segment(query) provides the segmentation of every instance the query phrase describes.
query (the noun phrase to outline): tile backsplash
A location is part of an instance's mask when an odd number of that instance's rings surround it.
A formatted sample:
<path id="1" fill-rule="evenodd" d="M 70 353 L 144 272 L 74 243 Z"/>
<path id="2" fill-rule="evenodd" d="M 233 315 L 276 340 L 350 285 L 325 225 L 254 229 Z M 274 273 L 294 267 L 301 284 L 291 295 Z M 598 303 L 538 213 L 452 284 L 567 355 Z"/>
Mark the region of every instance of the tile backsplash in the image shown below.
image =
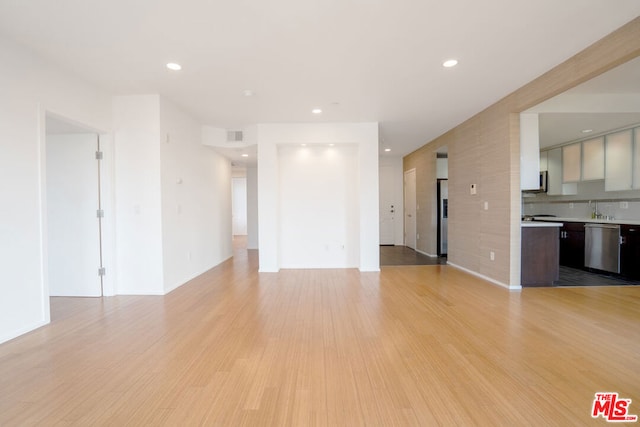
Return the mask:
<path id="1" fill-rule="evenodd" d="M 611 216 L 615 219 L 640 220 L 640 190 L 608 192 L 604 191 L 604 181 L 578 182 L 578 194 L 569 196 L 551 196 L 544 194 L 524 195 L 522 214 L 527 215 L 544 214 L 567 218 L 591 218 L 592 211 L 596 204 L 599 213 L 606 216 Z"/>
<path id="2" fill-rule="evenodd" d="M 592 210 L 595 206 L 595 202 L 568 202 L 534 203 L 527 203 L 525 198 L 523 215 L 554 215 L 558 217 L 571 218 L 591 218 Z M 597 201 L 597 207 L 599 213 L 606 216 L 612 216 L 616 219 L 640 220 L 640 201 Z M 626 203 L 627 208 L 622 207 Z"/>

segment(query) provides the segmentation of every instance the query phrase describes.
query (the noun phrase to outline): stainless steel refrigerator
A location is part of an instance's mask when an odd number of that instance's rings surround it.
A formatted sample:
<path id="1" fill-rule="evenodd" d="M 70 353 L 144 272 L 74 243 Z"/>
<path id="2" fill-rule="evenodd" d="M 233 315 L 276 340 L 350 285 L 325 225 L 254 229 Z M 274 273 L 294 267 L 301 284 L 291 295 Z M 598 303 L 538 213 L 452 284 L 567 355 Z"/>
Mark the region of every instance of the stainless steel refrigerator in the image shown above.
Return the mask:
<path id="1" fill-rule="evenodd" d="M 437 236 L 438 256 L 446 256 L 448 249 L 447 241 L 448 241 L 448 179 L 438 179 L 437 182 L 438 213 L 437 230 Z"/>

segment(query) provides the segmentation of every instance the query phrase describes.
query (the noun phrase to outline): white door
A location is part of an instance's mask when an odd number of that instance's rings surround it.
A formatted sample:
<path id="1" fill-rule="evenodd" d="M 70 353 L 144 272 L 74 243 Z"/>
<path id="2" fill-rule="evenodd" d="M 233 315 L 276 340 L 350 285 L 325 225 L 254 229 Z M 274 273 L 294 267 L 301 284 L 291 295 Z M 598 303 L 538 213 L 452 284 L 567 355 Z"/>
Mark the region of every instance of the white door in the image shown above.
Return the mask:
<path id="1" fill-rule="evenodd" d="M 405 246 L 416 250 L 416 207 L 417 209 L 416 200 L 416 169 L 412 169 L 405 172 L 404 177 L 404 207 L 405 219 L 404 223 L 405 235 Z"/>
<path id="2" fill-rule="evenodd" d="M 234 177 L 232 180 L 232 235 L 247 235 L 247 188 L 246 177 Z"/>
<path id="3" fill-rule="evenodd" d="M 394 186 L 394 168 L 391 166 L 381 166 L 379 176 L 379 210 L 380 226 L 379 230 L 380 240 L 380 245 L 395 245 L 395 213 L 396 209 L 393 192 Z"/>
<path id="4" fill-rule="evenodd" d="M 100 233 L 98 216 L 99 196 L 98 160 L 96 160 L 97 142 L 97 134 L 59 134 L 46 136 L 46 167 L 48 264 L 50 296 L 102 296 L 101 279 L 98 272 L 101 264 L 100 257 Z"/>

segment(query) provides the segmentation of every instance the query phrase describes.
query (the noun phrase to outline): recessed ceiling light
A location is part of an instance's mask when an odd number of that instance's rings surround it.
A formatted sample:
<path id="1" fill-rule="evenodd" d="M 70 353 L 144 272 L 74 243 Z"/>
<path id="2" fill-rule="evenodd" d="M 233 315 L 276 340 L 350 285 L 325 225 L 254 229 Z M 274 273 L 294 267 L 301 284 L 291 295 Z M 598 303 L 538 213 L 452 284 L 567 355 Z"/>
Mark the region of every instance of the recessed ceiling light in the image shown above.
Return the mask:
<path id="1" fill-rule="evenodd" d="M 253 91 L 249 89 L 245 89 L 243 92 L 244 96 L 247 97 L 252 97 L 254 95 Z"/>
<path id="2" fill-rule="evenodd" d="M 306 147 L 308 145 L 306 143 L 302 143 L 301 145 L 302 147 Z"/>
<path id="3" fill-rule="evenodd" d="M 249 154 L 243 153 L 245 154 L 240 155 L 243 157 L 249 157 Z"/>
<path id="4" fill-rule="evenodd" d="M 174 71 L 178 71 L 182 69 L 181 65 L 177 63 L 167 63 L 166 66 L 169 69 Z"/>
<path id="5" fill-rule="evenodd" d="M 315 114 L 321 114 L 322 112 L 323 111 L 319 108 L 316 108 L 312 110 L 312 113 Z"/>
<path id="6" fill-rule="evenodd" d="M 385 148 L 384 150 L 385 152 L 389 152 L 392 150 L 389 148 Z"/>
<path id="7" fill-rule="evenodd" d="M 328 145 L 330 146 L 331 147 L 332 147 L 336 145 L 332 143 Z"/>
<path id="8" fill-rule="evenodd" d="M 588 133 L 593 132 L 593 129 L 585 129 L 580 132 L 584 133 Z"/>
<path id="9" fill-rule="evenodd" d="M 442 63 L 443 67 L 450 68 L 456 66 L 458 63 L 458 61 L 454 59 L 449 59 Z"/>

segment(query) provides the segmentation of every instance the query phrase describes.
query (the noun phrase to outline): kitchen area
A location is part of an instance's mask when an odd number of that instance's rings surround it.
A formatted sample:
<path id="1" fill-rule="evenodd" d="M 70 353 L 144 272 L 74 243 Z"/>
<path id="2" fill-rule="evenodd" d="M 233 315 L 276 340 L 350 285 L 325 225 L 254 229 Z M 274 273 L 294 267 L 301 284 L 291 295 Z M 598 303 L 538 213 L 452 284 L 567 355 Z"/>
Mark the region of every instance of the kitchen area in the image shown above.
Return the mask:
<path id="1" fill-rule="evenodd" d="M 640 59 L 635 59 L 573 89 L 544 102 L 520 115 L 522 212 L 521 278 L 522 286 L 575 286 L 640 285 L 640 78 Z"/>

